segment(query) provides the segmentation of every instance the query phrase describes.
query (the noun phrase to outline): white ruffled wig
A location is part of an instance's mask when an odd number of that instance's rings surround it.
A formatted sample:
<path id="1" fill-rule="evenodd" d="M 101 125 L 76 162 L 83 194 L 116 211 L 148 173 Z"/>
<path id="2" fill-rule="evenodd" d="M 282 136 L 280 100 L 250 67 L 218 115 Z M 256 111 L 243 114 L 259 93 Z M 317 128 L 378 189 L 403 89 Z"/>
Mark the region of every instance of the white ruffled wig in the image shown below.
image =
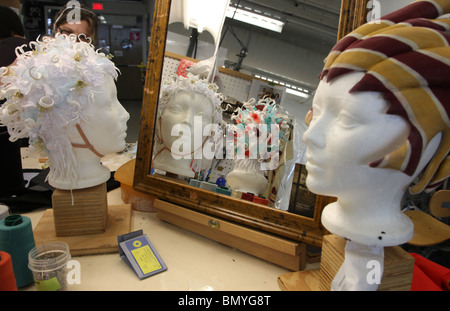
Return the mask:
<path id="1" fill-rule="evenodd" d="M 222 115 L 223 111 L 221 105 L 225 98 L 223 94 L 218 92 L 218 85 L 214 83 L 209 83 L 206 79 L 188 72 L 186 76 L 173 75 L 162 83 L 159 99 L 157 114 L 157 122 L 160 124 L 165 108 L 172 98 L 173 99 L 177 94 L 184 93 L 193 96 L 196 94 L 204 95 L 211 103 L 213 109 L 211 123 L 219 125 L 219 130 L 221 130 L 222 122 Z M 160 151 L 166 148 L 163 141 L 160 126 L 156 126 L 156 143 L 155 148 Z"/>
<path id="2" fill-rule="evenodd" d="M 163 112 L 166 105 L 172 97 L 181 92 L 189 94 L 197 93 L 202 94 L 210 100 L 213 106 L 213 124 L 219 124 L 222 120 L 222 112 L 221 104 L 225 98 L 224 94 L 218 93 L 218 86 L 214 83 L 210 83 L 205 79 L 200 78 L 198 75 L 193 75 L 192 73 L 188 73 L 186 77 L 174 75 L 172 78 L 164 82 L 161 86 L 161 91 L 158 109 L 158 116 L 160 117 Z"/>
<path id="3" fill-rule="evenodd" d="M 77 182 L 76 162 L 73 157 L 72 146 L 66 133 L 67 128 L 75 126 L 85 119 L 85 111 L 87 106 L 94 104 L 94 94 L 99 91 L 108 75 L 117 78 L 118 71 L 114 64 L 102 53 L 96 52 L 90 43 L 79 41 L 75 35 L 56 35 L 56 38 L 44 37 L 29 44 L 31 51 L 24 51 L 24 46 L 16 48 L 17 62 L 9 67 L 3 67 L 0 71 L 1 87 L 1 98 L 7 100 L 1 108 L 0 119 L 1 124 L 7 126 L 11 142 L 28 136 L 30 147 L 34 150 L 45 153 L 49 158 L 50 176 L 56 179 L 65 178 Z"/>
<path id="4" fill-rule="evenodd" d="M 240 144 L 235 136 L 235 152 L 239 154 L 238 150 L 244 148 L 244 153 L 247 158 L 256 158 L 258 155 L 267 160 L 272 158 L 281 151 L 283 151 L 286 143 L 290 140 L 291 133 L 292 119 L 288 111 L 276 104 L 275 100 L 268 98 L 260 99 L 257 103 L 253 97 L 248 102 L 244 102 L 242 107 L 237 109 L 233 114 L 231 118 L 235 123 L 230 127 L 239 134 L 239 137 L 244 138 L 244 144 Z M 272 137 L 275 133 L 270 132 L 272 124 L 278 126 L 278 137 Z M 263 135 L 258 126 L 267 125 L 267 131 L 263 140 Z M 250 141 L 257 141 L 258 145 L 253 150 L 250 145 Z M 259 145 L 264 140 L 264 145 Z"/>

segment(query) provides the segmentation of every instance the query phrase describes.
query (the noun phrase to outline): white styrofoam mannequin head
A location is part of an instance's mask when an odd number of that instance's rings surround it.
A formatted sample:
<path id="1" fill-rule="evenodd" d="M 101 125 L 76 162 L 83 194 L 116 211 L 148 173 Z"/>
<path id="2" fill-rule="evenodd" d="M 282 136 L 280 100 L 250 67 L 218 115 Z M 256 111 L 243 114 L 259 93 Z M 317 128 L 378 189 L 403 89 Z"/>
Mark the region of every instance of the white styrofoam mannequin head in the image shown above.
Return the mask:
<path id="1" fill-rule="evenodd" d="M 222 114 L 221 104 L 223 100 L 223 95 L 217 92 L 218 86 L 199 76 L 189 73 L 185 76 L 175 76 L 161 84 L 161 88 L 155 129 L 156 135 L 155 145 L 153 153 L 152 168 L 166 172 L 188 177 L 194 177 L 195 173 L 192 166 L 192 160 L 203 158 L 203 148 L 206 141 L 214 132 L 219 130 Z M 210 129 L 212 133 L 205 133 Z"/>
<path id="2" fill-rule="evenodd" d="M 214 108 L 209 98 L 200 93 L 193 93 L 179 92 L 170 99 L 165 106 L 163 111 L 157 121 L 158 131 L 160 136 L 161 148 L 162 152 L 157 154 L 154 159 L 153 168 L 179 175 L 190 177 L 194 177 L 195 174 L 190 165 L 195 151 L 201 151 L 203 144 L 195 145 L 195 130 L 203 132 L 203 128 L 208 124 L 213 123 L 213 114 Z M 176 125 L 188 126 L 189 133 L 179 132 L 178 130 L 172 131 Z M 196 129 L 195 122 L 201 121 L 202 126 Z M 207 138 L 201 138 L 202 143 Z"/>
<path id="3" fill-rule="evenodd" d="M 127 130 L 127 122 L 129 118 L 129 114 L 121 104 L 117 98 L 117 90 L 112 76 L 105 76 L 105 80 L 104 85 L 98 88 L 98 92 L 94 94 L 93 104 L 87 106 L 85 113 L 85 118 L 77 125 L 80 127 L 73 126 L 67 127 L 67 136 L 72 145 L 73 157 L 77 163 L 76 166 L 77 182 L 74 188 L 72 181 L 62 175 L 50 176 L 48 180 L 49 184 L 58 189 L 76 189 L 85 188 L 97 185 L 107 181 L 110 177 L 110 170 L 106 167 L 102 165 L 100 161 L 101 155 L 107 155 L 115 152 L 119 152 L 125 149 Z M 92 146 L 92 150 L 86 147 L 87 141 Z M 85 134 L 86 142 L 81 136 Z"/>
<path id="4" fill-rule="evenodd" d="M 410 219 L 401 212 L 400 203 L 403 195 L 414 179 L 427 163 L 434 153 L 440 141 L 439 135 L 430 144 L 414 176 L 409 176 L 398 170 L 370 167 L 369 163 L 398 148 L 407 138 L 409 131 L 409 124 L 400 116 L 386 114 L 389 104 L 379 92 L 366 92 L 350 93 L 349 91 L 362 77 L 365 73 L 352 73 L 341 76 L 330 82 L 321 81 L 313 101 L 313 118 L 308 129 L 304 134 L 303 138 L 307 146 L 306 156 L 307 160 L 306 166 L 308 173 L 306 182 L 309 189 L 318 194 L 337 197 L 337 202 L 327 205 L 322 214 L 322 223 L 330 232 L 355 242 L 366 245 L 389 246 L 398 245 L 411 240 L 413 232 L 413 225 Z"/>
<path id="5" fill-rule="evenodd" d="M 30 43 L 31 52 L 21 47 L 16 48 L 17 63 L 1 70 L 1 97 L 7 99 L 1 108 L 0 122 L 8 127 L 11 142 L 28 136 L 31 148 L 42 153 L 49 158 L 48 164 L 50 169 L 47 177 L 50 185 L 60 189 L 77 189 L 95 186 L 109 179 L 110 171 L 101 165 L 100 158 L 109 153 L 120 151 L 125 148 L 126 125 L 129 115 L 118 101 L 114 79 L 118 76 L 118 71 L 113 62 L 105 55 L 95 50 L 89 42 L 80 42 L 74 34 L 69 36 L 57 34 L 54 38 L 46 37 Z"/>
<path id="6" fill-rule="evenodd" d="M 234 161 L 234 167 L 232 171 L 227 175 L 227 183 L 233 191 L 237 191 L 245 193 L 251 193 L 257 195 L 264 193 L 269 185 L 268 181 L 265 176 L 263 171 L 260 170 L 261 164 L 258 160 L 238 159 Z"/>
<path id="7" fill-rule="evenodd" d="M 413 235 L 413 224 L 401 211 L 401 198 L 408 188 L 411 194 L 437 189 L 450 175 L 449 154 L 450 146 L 448 104 L 450 79 L 448 61 L 449 49 L 446 37 L 449 31 L 448 20 L 438 17 L 449 10 L 449 1 L 418 0 L 405 7 L 383 17 L 379 20 L 362 25 L 341 39 L 332 49 L 326 59 L 324 68 L 320 75 L 320 84 L 313 102 L 311 128 L 303 135 L 307 145 L 308 188 L 320 194 L 337 197 L 337 201 L 326 206 L 322 214 L 322 223 L 329 231 L 346 239 L 345 258 L 331 284 L 332 290 L 377 290 L 384 272 L 384 247 L 407 243 Z M 368 269 L 373 262 L 377 263 L 377 282 L 369 278 Z"/>
<path id="8" fill-rule="evenodd" d="M 226 177 L 228 184 L 232 190 L 245 193 L 248 192 L 257 195 L 264 194 L 267 190 L 269 183 L 266 177 L 266 171 L 274 170 L 279 167 L 279 159 L 280 155 L 284 150 L 290 136 L 291 124 L 292 121 L 289 112 L 282 107 L 278 105 L 276 101 L 270 97 L 266 97 L 257 101 L 253 98 L 246 102 L 234 112 L 231 118 L 235 124 L 229 126 L 227 133 L 228 136 L 233 138 L 235 151 L 234 168 Z"/>

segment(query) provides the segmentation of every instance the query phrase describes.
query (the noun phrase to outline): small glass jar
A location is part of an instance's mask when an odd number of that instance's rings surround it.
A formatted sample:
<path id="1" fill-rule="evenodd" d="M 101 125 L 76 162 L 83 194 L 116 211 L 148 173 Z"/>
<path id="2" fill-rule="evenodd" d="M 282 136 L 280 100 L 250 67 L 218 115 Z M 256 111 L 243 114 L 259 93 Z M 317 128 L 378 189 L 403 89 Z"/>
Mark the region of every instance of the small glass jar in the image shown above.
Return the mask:
<path id="1" fill-rule="evenodd" d="M 68 244 L 64 242 L 59 242 L 54 242 L 44 243 L 34 248 L 29 252 L 28 259 L 28 265 L 33 274 L 33 277 L 36 288 L 40 291 L 58 291 L 67 290 L 67 263 L 71 260 L 71 256 Z"/>

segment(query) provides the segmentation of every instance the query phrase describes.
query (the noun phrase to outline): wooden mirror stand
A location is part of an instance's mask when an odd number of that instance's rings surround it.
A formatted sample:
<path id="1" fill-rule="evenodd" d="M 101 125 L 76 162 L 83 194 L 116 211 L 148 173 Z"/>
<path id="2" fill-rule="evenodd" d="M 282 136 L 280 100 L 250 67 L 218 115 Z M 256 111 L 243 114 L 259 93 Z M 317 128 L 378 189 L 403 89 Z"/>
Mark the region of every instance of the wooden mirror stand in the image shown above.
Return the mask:
<path id="1" fill-rule="evenodd" d="M 323 208 L 336 199 L 322 196 L 316 196 L 313 217 L 307 217 L 229 196 L 190 186 L 178 179 L 160 175 L 150 174 L 154 135 L 154 128 L 157 112 L 159 93 L 165 57 L 165 48 L 170 8 L 170 0 L 156 0 L 151 34 L 150 49 L 148 56 L 142 111 L 133 187 L 138 191 L 150 194 L 156 198 L 155 205 L 158 209 L 158 216 L 164 220 L 206 236 L 210 238 L 294 270 L 303 269 L 305 259 L 305 244 L 321 247 L 325 230 L 321 224 L 320 219 Z M 367 0 L 342 0 L 338 39 L 365 22 L 367 9 Z M 219 68 L 219 72 L 226 74 L 228 69 Z"/>

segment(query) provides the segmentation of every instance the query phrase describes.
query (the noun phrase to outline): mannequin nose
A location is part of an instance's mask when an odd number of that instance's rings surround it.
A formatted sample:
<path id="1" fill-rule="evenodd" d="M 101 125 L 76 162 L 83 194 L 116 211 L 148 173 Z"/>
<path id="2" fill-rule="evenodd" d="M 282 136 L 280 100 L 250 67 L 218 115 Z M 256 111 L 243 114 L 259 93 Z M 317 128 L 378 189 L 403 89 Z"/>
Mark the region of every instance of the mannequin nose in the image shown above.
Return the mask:
<path id="1" fill-rule="evenodd" d="M 319 148 L 323 148 L 325 145 L 325 133 L 326 129 L 315 122 L 314 122 L 312 123 L 311 123 L 309 128 L 304 132 L 303 137 L 303 141 L 304 141 L 306 145 L 312 145 Z"/>
<path id="2" fill-rule="evenodd" d="M 119 120 L 125 123 L 130 119 L 130 115 L 128 112 L 122 105 L 119 101 L 116 101 L 116 104 L 114 104 L 113 109 L 115 109 L 116 115 L 117 115 Z"/>
<path id="3" fill-rule="evenodd" d="M 185 112 L 187 113 L 184 115 L 181 123 L 185 124 L 191 127 L 194 125 L 194 119 L 195 115 L 189 112 Z"/>
<path id="4" fill-rule="evenodd" d="M 126 122 L 130 119 L 130 115 L 124 108 L 124 112 L 123 117 L 124 122 Z"/>
<path id="5" fill-rule="evenodd" d="M 194 125 L 193 124 L 193 117 L 189 115 L 187 116 L 186 117 L 184 123 L 190 126 Z"/>

